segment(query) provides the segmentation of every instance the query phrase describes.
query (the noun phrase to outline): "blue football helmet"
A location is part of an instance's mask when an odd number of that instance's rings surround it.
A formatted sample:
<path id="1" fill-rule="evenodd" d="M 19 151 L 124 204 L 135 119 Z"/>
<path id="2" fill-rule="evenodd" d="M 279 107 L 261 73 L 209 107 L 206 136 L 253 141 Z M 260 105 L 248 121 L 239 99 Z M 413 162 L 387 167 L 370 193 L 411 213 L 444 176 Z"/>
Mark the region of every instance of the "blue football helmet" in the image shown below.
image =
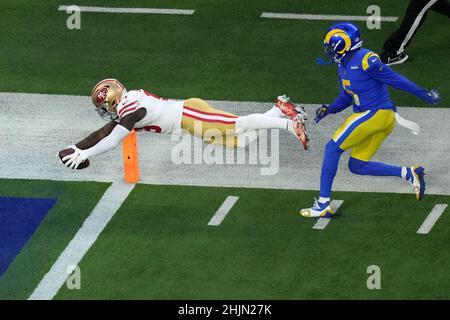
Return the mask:
<path id="1" fill-rule="evenodd" d="M 340 63 L 341 59 L 348 53 L 361 47 L 362 43 L 360 31 L 357 25 L 349 22 L 343 22 L 335 24 L 328 29 L 325 35 L 323 44 L 324 46 L 325 52 L 329 58 L 333 60 L 337 63 Z"/>

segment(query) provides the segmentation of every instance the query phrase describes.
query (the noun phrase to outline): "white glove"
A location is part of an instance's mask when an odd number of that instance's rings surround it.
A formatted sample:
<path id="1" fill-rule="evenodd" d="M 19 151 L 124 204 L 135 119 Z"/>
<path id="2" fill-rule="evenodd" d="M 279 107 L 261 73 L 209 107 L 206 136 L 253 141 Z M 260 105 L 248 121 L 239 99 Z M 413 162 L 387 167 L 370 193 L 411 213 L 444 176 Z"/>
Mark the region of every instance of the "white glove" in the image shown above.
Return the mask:
<path id="1" fill-rule="evenodd" d="M 78 148 L 74 145 L 72 145 L 67 148 L 71 148 L 75 150 L 73 154 L 68 155 L 62 159 L 64 165 L 69 168 L 72 169 L 77 169 L 80 164 L 87 159 L 87 156 L 85 151 Z"/>

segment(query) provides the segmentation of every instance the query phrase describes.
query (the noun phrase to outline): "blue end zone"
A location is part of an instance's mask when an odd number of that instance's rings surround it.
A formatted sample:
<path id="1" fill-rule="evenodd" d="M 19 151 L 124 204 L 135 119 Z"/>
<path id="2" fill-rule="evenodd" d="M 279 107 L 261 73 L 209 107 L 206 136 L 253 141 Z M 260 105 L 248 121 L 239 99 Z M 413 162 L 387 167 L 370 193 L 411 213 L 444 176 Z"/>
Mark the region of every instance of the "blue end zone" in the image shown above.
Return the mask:
<path id="1" fill-rule="evenodd" d="M 10 264 L 35 231 L 48 212 L 58 200 L 54 199 L 22 198 L 0 197 L 0 278 Z"/>

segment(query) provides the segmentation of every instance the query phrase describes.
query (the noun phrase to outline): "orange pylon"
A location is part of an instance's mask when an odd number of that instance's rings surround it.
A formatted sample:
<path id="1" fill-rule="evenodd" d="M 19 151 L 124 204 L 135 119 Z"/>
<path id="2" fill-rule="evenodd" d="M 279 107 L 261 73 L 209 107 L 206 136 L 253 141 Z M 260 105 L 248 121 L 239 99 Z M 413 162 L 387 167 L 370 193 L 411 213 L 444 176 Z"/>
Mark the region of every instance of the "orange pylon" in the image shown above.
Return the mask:
<path id="1" fill-rule="evenodd" d="M 134 130 L 123 140 L 123 149 L 124 169 L 125 181 L 128 183 L 136 183 L 140 180 L 139 167 L 138 153 L 137 144 L 137 136 Z"/>

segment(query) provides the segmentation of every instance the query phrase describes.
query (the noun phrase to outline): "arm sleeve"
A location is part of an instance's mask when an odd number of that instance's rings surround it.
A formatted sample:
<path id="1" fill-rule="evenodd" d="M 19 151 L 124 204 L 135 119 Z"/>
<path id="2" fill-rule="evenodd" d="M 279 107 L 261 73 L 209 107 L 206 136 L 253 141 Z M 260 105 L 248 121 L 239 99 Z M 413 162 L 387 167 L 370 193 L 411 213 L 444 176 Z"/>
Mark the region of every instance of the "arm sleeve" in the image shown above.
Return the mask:
<path id="1" fill-rule="evenodd" d="M 328 106 L 328 112 L 331 113 L 337 113 L 342 111 L 351 105 L 353 100 L 352 96 L 348 93 L 346 92 L 342 86 L 342 82 L 340 78 L 339 76 L 340 92 L 338 96 L 333 103 Z"/>
<path id="2" fill-rule="evenodd" d="M 411 81 L 405 77 L 395 72 L 388 66 L 382 63 L 379 58 L 375 56 L 371 56 L 368 61 L 368 67 L 365 71 L 373 78 L 392 87 L 396 89 L 405 91 L 427 102 L 431 102 L 428 94 L 426 89 L 421 88 Z"/>
<path id="3" fill-rule="evenodd" d="M 120 142 L 123 139 L 131 132 L 120 124 L 117 124 L 110 134 L 98 142 L 97 144 L 90 148 L 85 150 L 86 156 L 88 158 L 92 157 L 110 150 L 116 147 Z"/>

